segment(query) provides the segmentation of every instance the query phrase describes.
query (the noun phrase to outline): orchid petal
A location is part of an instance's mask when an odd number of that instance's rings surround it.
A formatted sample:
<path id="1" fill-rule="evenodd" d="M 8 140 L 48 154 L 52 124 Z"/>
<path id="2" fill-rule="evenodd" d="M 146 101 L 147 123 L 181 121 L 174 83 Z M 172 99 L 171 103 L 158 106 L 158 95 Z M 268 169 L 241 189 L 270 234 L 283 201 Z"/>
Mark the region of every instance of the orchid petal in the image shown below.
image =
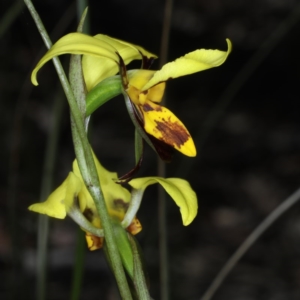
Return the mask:
<path id="1" fill-rule="evenodd" d="M 167 81 L 167 80 L 187 75 L 198 72 L 218 66 L 224 63 L 231 51 L 232 47 L 230 40 L 226 39 L 228 47 L 228 51 L 213 50 L 199 49 L 189 53 L 179 58 L 172 62 L 168 63 L 163 66 L 161 70 L 157 71 L 154 75 L 149 81 L 142 89 L 142 92 L 161 82 Z"/>
<path id="2" fill-rule="evenodd" d="M 118 180 L 118 176 L 116 172 L 111 172 L 105 169 L 100 163 L 94 154 L 93 155 L 101 187 L 106 204 L 110 215 L 122 221 L 130 201 L 131 195 L 129 191 L 120 185 L 115 183 L 116 180 Z M 89 210 L 90 214 L 89 221 L 93 223 L 96 227 L 95 218 L 98 214 L 93 200 L 85 186 L 83 186 L 80 192 L 79 198 L 80 200 L 80 208 L 82 212 Z M 82 177 L 78 166 L 77 159 L 73 163 L 73 170 L 76 175 Z"/>
<path id="3" fill-rule="evenodd" d="M 188 182 L 182 179 L 178 178 L 172 178 L 150 177 L 143 178 L 137 178 L 130 181 L 129 185 L 136 189 L 144 190 L 150 185 L 157 183 L 159 183 L 171 197 L 179 208 L 180 208 L 180 212 L 182 217 L 183 225 L 187 226 L 192 222 L 197 214 L 198 207 L 197 198 L 195 193 Z"/>
<path id="4" fill-rule="evenodd" d="M 84 78 L 86 85 L 87 90 L 88 92 L 92 90 L 96 85 L 105 79 L 109 77 L 113 76 L 117 74 L 119 70 L 119 68 L 116 62 L 111 60 L 104 57 L 96 57 L 88 55 L 84 55 L 82 59 L 82 66 Z"/>
<path id="5" fill-rule="evenodd" d="M 31 80 L 34 85 L 38 85 L 36 77 L 39 70 L 45 63 L 54 57 L 64 54 L 82 54 L 94 56 L 99 57 L 103 57 L 117 64 L 118 58 L 115 48 L 110 45 L 109 44 L 98 39 L 81 33 L 71 33 L 64 36 L 55 43 L 47 52 L 38 63 L 33 71 L 31 76 Z"/>
<path id="6" fill-rule="evenodd" d="M 60 219 L 65 219 L 68 209 L 73 205 L 74 201 L 77 197 L 79 192 L 84 184 L 74 173 L 70 172 L 68 176 L 65 180 L 55 191 L 51 193 L 47 200 L 44 202 L 31 205 L 28 209 L 35 212 L 48 215 L 48 216 Z"/>
<path id="7" fill-rule="evenodd" d="M 140 105 L 141 110 L 143 114 L 144 120 L 144 127 L 146 132 L 150 134 L 156 138 L 173 147 L 184 154 L 184 155 L 192 157 L 196 156 L 196 149 L 192 138 L 190 134 L 182 122 L 170 111 L 164 107 L 151 102 L 152 101 L 147 101 L 144 105 Z"/>
<path id="8" fill-rule="evenodd" d="M 128 75 L 129 81 L 128 89 L 126 90 L 131 100 L 136 104 L 144 104 L 147 99 L 154 102 L 161 102 L 164 94 L 165 86 L 165 82 L 160 83 L 152 87 L 146 92 L 141 91 L 144 86 L 149 82 L 155 73 L 155 71 L 140 69 L 142 70 L 134 70 L 128 71 Z"/>
<path id="9" fill-rule="evenodd" d="M 104 57 L 97 57 L 88 55 L 84 55 L 82 61 L 84 78 L 86 83 L 87 88 L 88 92 L 100 82 L 108 77 L 112 76 L 118 73 L 119 69 L 118 65 L 113 61 Z M 148 58 L 156 58 L 157 56 L 149 52 L 143 48 L 139 46 L 120 40 L 112 38 L 106 35 L 98 34 L 94 38 L 108 44 L 114 48 L 116 53 L 117 51 L 124 61 L 125 65 L 129 64 L 132 60 L 141 59 L 145 56 Z"/>

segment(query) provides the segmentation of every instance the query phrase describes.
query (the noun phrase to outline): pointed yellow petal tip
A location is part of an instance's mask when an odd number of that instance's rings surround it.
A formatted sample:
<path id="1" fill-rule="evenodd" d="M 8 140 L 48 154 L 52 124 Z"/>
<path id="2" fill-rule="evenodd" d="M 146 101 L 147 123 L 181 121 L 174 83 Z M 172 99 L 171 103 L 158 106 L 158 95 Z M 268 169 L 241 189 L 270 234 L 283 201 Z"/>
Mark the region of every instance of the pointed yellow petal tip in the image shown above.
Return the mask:
<path id="1" fill-rule="evenodd" d="M 129 185 L 136 189 L 140 189 L 144 190 L 150 185 L 157 183 L 159 183 L 171 197 L 179 208 L 182 218 L 183 225 L 186 226 L 190 224 L 195 218 L 197 214 L 198 210 L 198 203 L 196 194 L 187 181 L 179 178 L 172 178 L 150 177 L 145 177 L 143 178 L 135 178 L 128 182 Z"/>
<path id="2" fill-rule="evenodd" d="M 47 215 L 50 217 L 56 218 L 59 219 L 64 219 L 66 216 L 66 211 L 62 206 L 57 208 L 58 207 L 53 206 L 50 204 L 46 202 L 42 202 L 44 203 L 39 203 L 33 204 L 28 207 L 28 210 L 38 213 Z"/>
<path id="3" fill-rule="evenodd" d="M 31 76 L 31 81 L 33 85 L 38 86 L 37 77 L 37 72 L 38 70 L 39 69 L 35 68 L 32 73 Z"/>
<path id="4" fill-rule="evenodd" d="M 227 56 L 231 53 L 232 49 L 232 44 L 229 38 L 226 38 L 226 40 L 228 48 L 227 52 Z"/>
<path id="5" fill-rule="evenodd" d="M 177 150 L 181 152 L 183 154 L 189 157 L 195 157 L 197 154 L 196 148 L 193 140 L 190 136 L 189 139 L 178 149 Z"/>
<path id="6" fill-rule="evenodd" d="M 226 60 L 232 49 L 232 45 L 230 40 L 226 39 L 227 44 L 228 48 L 227 51 L 223 51 L 215 49 L 198 49 L 194 51 L 188 53 L 172 62 L 165 64 L 160 70 L 156 71 L 152 78 L 145 84 L 141 90 L 145 91 L 159 83 L 172 79 L 202 71 L 222 65 Z"/>

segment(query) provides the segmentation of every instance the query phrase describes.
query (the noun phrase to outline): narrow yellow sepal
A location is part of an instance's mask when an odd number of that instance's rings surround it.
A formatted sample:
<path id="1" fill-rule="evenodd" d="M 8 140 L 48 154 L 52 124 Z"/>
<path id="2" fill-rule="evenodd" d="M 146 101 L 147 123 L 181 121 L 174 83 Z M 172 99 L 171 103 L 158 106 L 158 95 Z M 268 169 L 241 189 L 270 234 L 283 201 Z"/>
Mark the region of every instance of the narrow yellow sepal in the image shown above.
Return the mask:
<path id="1" fill-rule="evenodd" d="M 140 189 L 144 190 L 148 186 L 157 183 L 159 183 L 171 197 L 179 208 L 180 208 L 180 212 L 182 217 L 183 225 L 187 226 L 193 221 L 197 214 L 198 209 L 198 205 L 196 193 L 193 190 L 188 182 L 182 179 L 178 178 L 172 178 L 150 177 L 143 178 L 138 178 L 131 180 L 128 184 L 136 189 Z"/>
<path id="2" fill-rule="evenodd" d="M 139 106 L 143 114 L 144 120 L 144 127 L 146 132 L 150 134 L 156 138 L 173 147 L 182 153 L 187 156 L 192 157 L 196 156 L 196 148 L 194 144 L 193 140 L 190 134 L 182 122 L 170 111 L 164 107 L 151 102 L 152 101 L 148 101 L 143 105 Z"/>
<path id="3" fill-rule="evenodd" d="M 215 67 L 219 66 L 224 63 L 230 53 L 232 49 L 232 45 L 230 40 L 226 39 L 228 47 L 228 51 L 213 50 L 199 49 L 189 53 L 179 58 L 172 62 L 168 63 L 163 66 L 161 70 L 157 71 L 144 87 L 143 85 L 142 91 L 145 91 L 160 82 L 163 82 L 175 78 L 191 74 L 209 69 Z"/>

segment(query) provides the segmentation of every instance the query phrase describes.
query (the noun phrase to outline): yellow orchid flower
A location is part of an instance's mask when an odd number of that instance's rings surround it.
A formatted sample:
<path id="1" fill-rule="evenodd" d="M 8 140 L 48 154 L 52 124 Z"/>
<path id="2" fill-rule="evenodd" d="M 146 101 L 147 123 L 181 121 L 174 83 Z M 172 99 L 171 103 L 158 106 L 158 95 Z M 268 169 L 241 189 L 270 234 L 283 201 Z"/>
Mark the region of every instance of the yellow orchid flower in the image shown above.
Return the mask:
<path id="1" fill-rule="evenodd" d="M 109 214 L 114 222 L 118 222 L 132 234 L 136 234 L 142 230 L 142 226 L 136 216 L 138 210 L 146 187 L 155 183 L 159 183 L 171 197 L 179 208 L 182 217 L 183 225 L 189 225 L 193 220 L 197 214 L 198 207 L 196 194 L 192 189 L 187 181 L 177 178 L 166 178 L 154 177 L 136 178 L 127 183 L 133 188 L 132 193 L 115 182 L 118 178 L 117 173 L 106 170 L 94 155 L 94 158 L 101 187 Z M 84 183 L 76 159 L 73 163 L 73 170 L 59 187 L 53 192 L 50 195 L 45 202 L 37 203 L 30 206 L 29 210 L 63 220 L 68 215 L 74 219 L 82 228 L 86 233 L 86 238 L 89 250 L 95 250 L 101 248 L 103 241 L 101 230 L 91 232 L 91 227 L 101 229 L 101 221 L 97 212 L 94 202 L 87 189 Z"/>
<path id="2" fill-rule="evenodd" d="M 131 100 L 136 106 L 142 117 L 145 131 L 149 134 L 169 145 L 186 155 L 191 157 L 196 156 L 196 149 L 190 134 L 182 122 L 170 111 L 166 108 L 157 104 L 162 101 L 165 88 L 165 81 L 198 72 L 221 65 L 227 58 L 232 48 L 231 42 L 227 38 L 228 51 L 199 49 L 189 53 L 173 61 L 166 64 L 158 71 L 144 70 L 133 70 L 128 73 L 128 77 L 123 80 L 126 92 Z"/>
<path id="3" fill-rule="evenodd" d="M 164 65 L 161 70 L 155 71 L 146 70 L 147 64 L 155 58 L 156 56 L 139 46 L 100 34 L 93 37 L 80 33 L 71 33 L 58 40 L 38 63 L 32 73 L 31 79 L 34 85 L 38 85 L 36 77 L 38 70 L 48 61 L 55 56 L 63 54 L 83 54 L 82 64 L 83 70 L 83 75 L 86 83 L 87 91 L 91 91 L 98 84 L 104 80 L 118 73 L 120 68 L 124 88 L 128 96 L 137 109 L 139 121 L 148 135 L 150 135 L 190 157 L 196 156 L 196 148 L 189 132 L 180 120 L 170 111 L 166 108 L 158 104 L 162 99 L 165 88 L 165 81 L 198 72 L 219 66 L 224 63 L 232 49 L 231 41 L 226 39 L 228 47 L 227 51 L 199 49 L 189 53 L 171 62 Z M 126 72 L 125 65 L 136 59 L 143 59 L 143 68 L 139 70 L 133 70 Z"/>
<path id="4" fill-rule="evenodd" d="M 101 228 L 101 222 L 93 200 L 88 191 L 84 183 L 76 159 L 73 163 L 73 170 L 59 187 L 53 192 L 50 195 L 46 201 L 41 203 L 37 203 L 30 206 L 29 210 L 56 218 L 60 219 L 64 219 L 68 213 L 82 228 L 86 233 L 86 238 L 89 250 L 95 250 L 101 248 L 103 242 L 103 238 L 87 231 L 85 228 L 87 221 L 97 228 Z M 114 181 L 118 178 L 117 173 L 106 171 L 94 155 L 94 158 L 102 190 L 109 214 L 113 220 L 120 223 L 123 219 L 129 205 L 131 195 L 129 191 Z M 136 234 L 142 230 L 140 222 L 134 216 L 126 229 L 133 234 Z"/>

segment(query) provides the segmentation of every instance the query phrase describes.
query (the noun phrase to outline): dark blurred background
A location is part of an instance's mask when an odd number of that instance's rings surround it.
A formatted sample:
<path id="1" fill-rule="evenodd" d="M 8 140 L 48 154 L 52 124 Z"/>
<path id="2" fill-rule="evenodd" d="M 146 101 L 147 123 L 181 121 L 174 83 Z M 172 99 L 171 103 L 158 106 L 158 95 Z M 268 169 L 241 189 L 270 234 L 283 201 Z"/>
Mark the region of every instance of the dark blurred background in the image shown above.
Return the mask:
<path id="1" fill-rule="evenodd" d="M 188 127 L 198 147 L 198 157 L 188 158 L 176 153 L 172 163 L 167 165 L 167 176 L 187 178 L 196 191 L 199 199 L 199 214 L 189 227 L 182 227 L 180 215 L 172 200 L 168 200 L 168 234 L 171 299 L 199 299 L 223 265 L 237 248 L 260 222 L 287 197 L 299 187 L 300 179 L 299 62 L 300 2 L 295 0 L 234 1 L 230 0 L 174 0 L 168 56 L 170 61 L 198 48 L 226 49 L 225 38 L 230 38 L 233 44 L 233 51 L 223 66 L 172 81 L 167 84 L 167 105 Z M 36 63 L 46 50 L 27 8 L 16 5 L 17 15 L 9 25 L 5 27 L 6 18 L 17 1 L 1 0 L 0 94 L 1 127 L 0 246 L 0 299 L 35 299 L 37 232 L 37 215 L 26 210 L 29 205 L 39 201 L 42 171 L 47 139 L 57 115 L 52 112 L 56 99 L 66 102 L 52 64 L 48 63 L 39 73 L 39 87 L 33 87 L 30 81 L 30 74 Z M 220 300 L 273 300 L 300 299 L 300 206 L 296 205 L 276 222 L 250 249 L 226 279 L 213 299 Z M 137 1 L 91 1 L 89 5 L 90 29 L 91 34 L 103 33 L 140 45 L 155 53 L 159 54 L 163 23 L 164 1 L 151 0 Z M 91 142 L 98 157 L 106 168 L 123 174 L 134 165 L 133 127 L 127 114 L 122 97 L 112 100 L 95 113 L 92 122 Z M 77 232 L 77 227 L 70 219 L 50 221 L 48 281 L 48 300 L 69 299 Z M 151 294 L 154 299 L 159 299 L 157 200 L 157 189 L 154 185 L 147 190 L 138 216 L 144 229 L 137 237 L 143 249 L 151 282 Z M 105 262 L 101 251 L 86 252 L 81 299 L 117 299 L 114 281 Z M 76 30 L 77 21 L 75 0 L 39 0 L 34 3 L 53 41 L 65 34 Z M 74 155 L 71 138 L 68 107 L 65 103 L 60 129 L 53 187 L 58 186 L 70 170 Z M 154 152 L 146 145 L 145 158 L 139 176 L 155 175 L 157 158 Z M 61 58 L 66 67 L 69 58 L 65 56 Z M 12 282 L 13 272 L 18 275 Z"/>

